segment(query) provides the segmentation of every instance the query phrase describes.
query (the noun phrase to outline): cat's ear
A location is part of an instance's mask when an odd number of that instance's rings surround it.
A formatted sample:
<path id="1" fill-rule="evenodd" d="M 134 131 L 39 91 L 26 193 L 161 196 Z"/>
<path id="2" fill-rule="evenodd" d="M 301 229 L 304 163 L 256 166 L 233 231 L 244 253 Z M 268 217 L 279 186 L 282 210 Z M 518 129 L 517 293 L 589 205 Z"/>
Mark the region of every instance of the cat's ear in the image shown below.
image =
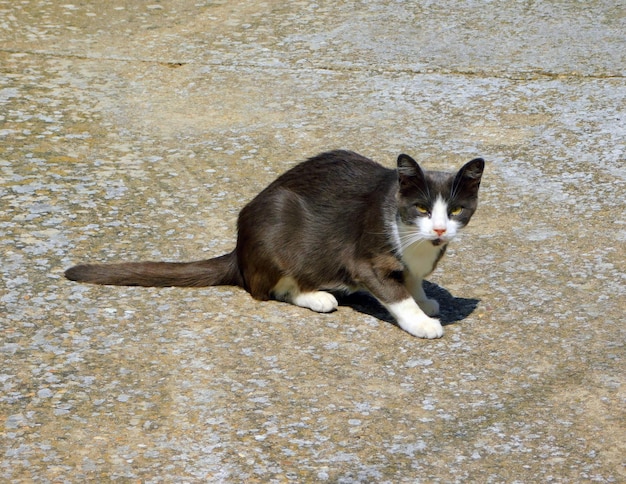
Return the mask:
<path id="1" fill-rule="evenodd" d="M 484 170 L 485 163 L 482 158 L 475 158 L 467 163 L 460 169 L 455 178 L 455 184 L 461 183 L 477 192 L 480 185 L 481 178 Z"/>
<path id="2" fill-rule="evenodd" d="M 425 178 L 423 171 L 415 160 L 407 154 L 400 154 L 397 160 L 398 179 L 400 184 L 401 189 L 421 184 L 424 182 Z"/>
<path id="3" fill-rule="evenodd" d="M 484 159 L 480 158 L 475 158 L 467 163 L 461 168 L 460 172 L 463 172 L 463 176 L 473 179 L 480 179 L 482 175 L 484 168 L 485 164 Z"/>

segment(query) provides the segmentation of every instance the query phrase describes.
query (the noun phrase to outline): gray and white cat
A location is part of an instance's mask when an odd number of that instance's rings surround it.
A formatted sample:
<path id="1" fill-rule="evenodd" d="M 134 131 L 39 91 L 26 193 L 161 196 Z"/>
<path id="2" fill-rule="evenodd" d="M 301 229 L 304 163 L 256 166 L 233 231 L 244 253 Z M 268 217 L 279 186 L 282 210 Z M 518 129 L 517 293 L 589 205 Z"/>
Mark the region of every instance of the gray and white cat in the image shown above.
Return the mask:
<path id="1" fill-rule="evenodd" d="M 242 209 L 239 215 L 237 244 L 233 252 L 211 259 L 186 263 L 166 262 L 129 262 L 113 264 L 90 264 L 74 266 L 64 273 L 69 280 L 99 284 L 150 286 L 199 286 L 232 285 L 242 287 L 258 300 L 275 299 L 321 312 L 330 312 L 337 308 L 338 303 L 331 291 L 367 290 L 381 302 L 402 329 L 415 336 L 426 338 L 441 338 L 443 330 L 439 320 L 432 317 L 439 313 L 437 300 L 428 299 L 423 290 L 423 278 L 432 272 L 445 252 L 448 243 L 469 221 L 477 206 L 477 196 L 485 161 L 478 158 L 467 163 L 456 173 L 423 171 L 415 160 L 403 154 L 398 157 L 396 170 L 388 169 L 358 154 L 347 151 L 333 151 L 318 155 L 296 166 L 279 177 Z"/>

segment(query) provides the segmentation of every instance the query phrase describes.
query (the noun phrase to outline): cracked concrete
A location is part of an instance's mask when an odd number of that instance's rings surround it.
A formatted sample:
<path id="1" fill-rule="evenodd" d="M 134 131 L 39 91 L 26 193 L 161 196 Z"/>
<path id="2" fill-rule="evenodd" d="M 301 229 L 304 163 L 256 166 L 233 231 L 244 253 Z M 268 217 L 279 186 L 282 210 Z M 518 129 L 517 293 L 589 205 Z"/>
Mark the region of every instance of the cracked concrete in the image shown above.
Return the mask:
<path id="1" fill-rule="evenodd" d="M 63 3 L 35 0 L 22 2 L 0 1 L 0 332 L 0 478 L 13 482 L 135 481 L 150 482 L 619 482 L 626 480 L 624 361 L 626 273 L 626 122 L 626 9 L 618 2 L 394 2 L 131 1 Z M 476 155 L 488 160 L 478 212 L 430 279 L 427 290 L 440 299 L 446 326 L 443 340 L 420 341 L 395 328 L 367 298 L 349 298 L 336 313 L 325 315 L 275 302 L 257 302 L 237 288 L 153 289 L 85 286 L 64 281 L 61 271 L 77 262 L 151 259 L 190 260 L 221 254 L 234 246 L 237 210 L 279 174 L 306 157 L 331 148 L 349 148 L 390 166 L 405 151 L 430 168 L 452 169 Z"/>

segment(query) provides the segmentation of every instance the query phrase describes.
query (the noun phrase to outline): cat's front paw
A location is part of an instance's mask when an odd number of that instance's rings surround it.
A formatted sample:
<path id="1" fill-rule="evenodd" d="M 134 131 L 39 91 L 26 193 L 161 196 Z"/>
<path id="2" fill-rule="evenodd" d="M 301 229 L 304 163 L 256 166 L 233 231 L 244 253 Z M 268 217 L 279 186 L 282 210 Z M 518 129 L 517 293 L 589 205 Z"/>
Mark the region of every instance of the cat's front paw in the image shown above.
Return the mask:
<path id="1" fill-rule="evenodd" d="M 436 300 L 432 299 L 426 299 L 417 301 L 420 308 L 429 316 L 434 316 L 439 314 L 439 310 L 440 308 L 439 304 Z"/>
<path id="2" fill-rule="evenodd" d="M 385 306 L 396 319 L 399 325 L 402 329 L 415 336 L 422 338 L 440 338 L 443 334 L 443 329 L 439 320 L 430 317 L 421 309 L 413 298 L 408 298 L 404 300 L 388 304 Z"/>
<path id="3" fill-rule="evenodd" d="M 443 336 L 443 328 L 439 320 L 428 317 L 417 321 L 415 321 L 403 327 L 404 330 L 417 337 L 431 339 L 439 338 Z"/>
<path id="4" fill-rule="evenodd" d="M 400 324 L 401 328 L 413 335 L 417 337 L 431 339 L 439 338 L 443 336 L 443 328 L 439 320 L 425 316 L 422 318 L 414 319 L 408 322 L 404 322 Z"/>

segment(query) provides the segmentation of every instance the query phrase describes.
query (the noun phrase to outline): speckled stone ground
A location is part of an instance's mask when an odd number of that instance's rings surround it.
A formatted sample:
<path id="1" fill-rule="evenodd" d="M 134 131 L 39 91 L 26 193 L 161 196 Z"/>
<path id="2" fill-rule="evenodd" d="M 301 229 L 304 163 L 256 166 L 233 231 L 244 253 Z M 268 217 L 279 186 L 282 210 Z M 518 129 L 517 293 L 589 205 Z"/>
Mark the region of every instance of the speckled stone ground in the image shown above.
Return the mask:
<path id="1" fill-rule="evenodd" d="M 0 478 L 8 482 L 389 482 L 626 482 L 625 310 L 626 306 L 626 9 L 620 2 L 404 2 L 400 1 L 318 2 L 163 0 L 66 3 L 36 0 L 0 2 Z M 407 152 L 429 167 L 451 169 L 477 155 L 488 160 L 479 211 L 431 278 L 427 289 L 442 301 L 445 336 L 437 341 L 416 340 L 386 321 L 367 297 L 349 298 L 337 312 L 325 315 L 274 302 L 258 303 L 238 288 L 154 289 L 85 286 L 65 281 L 61 271 L 76 262 L 152 259 L 189 260 L 218 255 L 234 246 L 237 210 L 277 175 L 304 158 L 330 148 L 349 148 L 392 166 L 398 153 Z"/>

